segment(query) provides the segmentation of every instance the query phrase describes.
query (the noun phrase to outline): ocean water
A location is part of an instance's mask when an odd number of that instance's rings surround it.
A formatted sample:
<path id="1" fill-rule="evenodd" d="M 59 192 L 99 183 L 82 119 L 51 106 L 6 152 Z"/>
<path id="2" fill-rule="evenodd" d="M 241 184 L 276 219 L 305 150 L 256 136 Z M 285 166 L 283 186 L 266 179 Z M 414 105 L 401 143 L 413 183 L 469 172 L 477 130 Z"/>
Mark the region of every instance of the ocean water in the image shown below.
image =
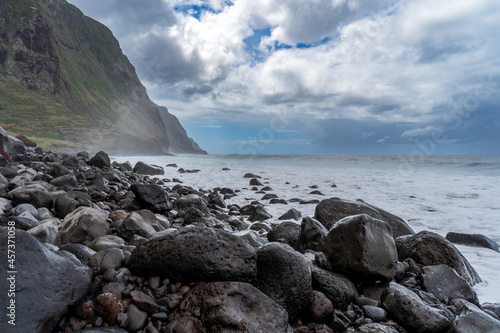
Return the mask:
<path id="1" fill-rule="evenodd" d="M 261 176 L 263 184 L 271 187 L 278 197 L 287 200 L 294 198 L 306 200 L 336 197 L 349 200 L 361 199 L 401 217 L 416 231 L 429 230 L 444 236 L 449 232 L 474 233 L 483 234 L 500 244 L 500 156 L 352 156 L 334 155 L 330 156 L 290 155 L 203 155 L 155 156 L 115 157 L 118 162 L 130 161 L 133 165 L 138 161 L 162 166 L 165 170 L 164 178 L 176 178 L 197 189 L 212 189 L 216 187 L 228 187 L 242 192 L 237 196 L 225 202 L 243 205 L 255 200 L 260 200 L 263 195 L 250 190 L 249 179 L 242 177 L 248 172 Z M 480 302 L 491 302 L 500 303 L 500 253 L 484 248 L 456 245 L 480 275 L 483 282 L 475 286 Z M 300 204 L 295 202 L 287 204 L 271 204 L 265 199 L 266 208 L 273 216 L 273 221 L 292 207 L 301 211 L 303 216 L 313 216 L 316 204 Z M 200 169 L 199 173 L 179 173 L 177 168 Z M 312 190 L 318 190 L 325 195 L 310 194 Z M 179 168 L 165 167 L 170 163 L 176 163 Z"/>

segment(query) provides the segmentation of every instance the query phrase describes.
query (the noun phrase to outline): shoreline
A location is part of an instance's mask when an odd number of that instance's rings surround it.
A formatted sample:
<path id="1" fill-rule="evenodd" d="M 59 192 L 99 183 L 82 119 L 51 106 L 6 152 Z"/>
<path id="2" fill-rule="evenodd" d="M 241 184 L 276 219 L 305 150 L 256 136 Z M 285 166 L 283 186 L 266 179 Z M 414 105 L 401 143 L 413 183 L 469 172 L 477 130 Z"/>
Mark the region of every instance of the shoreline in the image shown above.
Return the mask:
<path id="1" fill-rule="evenodd" d="M 63 301 L 63 307 L 47 317 L 26 318 L 28 309 L 17 308 L 17 319 L 38 327 L 52 321 L 55 333 L 95 329 L 107 325 L 132 332 L 143 329 L 170 332 L 180 325 L 192 325 L 208 330 L 222 325 L 207 313 L 198 314 L 196 309 L 179 311 L 190 308 L 193 297 L 200 302 L 208 301 L 209 294 L 220 302 L 236 302 L 224 290 L 256 300 L 253 306 L 235 303 L 253 323 L 239 322 L 241 330 L 258 327 L 266 332 L 272 326 L 276 332 L 335 331 L 353 332 L 364 327 L 400 333 L 415 326 L 406 319 L 411 313 L 432 326 L 431 330 L 443 332 L 460 324 L 471 311 L 481 318 L 487 312 L 489 325 L 496 325 L 500 304 L 480 306 L 471 286 L 475 281 L 474 271 L 457 250 L 446 257 L 442 257 L 440 263 L 422 263 L 423 258 L 411 253 L 420 251 L 419 238 L 434 240 L 439 249 L 455 248 L 442 237 L 431 233 L 413 233 L 402 219 L 378 208 L 358 202 L 327 199 L 317 200 L 315 218 L 302 218 L 292 214 L 281 222 L 269 216 L 265 206 L 256 203 L 245 206 L 227 203 L 241 190 L 232 186 L 198 190 L 173 179 L 165 179 L 164 168 L 146 164 L 112 163 L 106 153 L 76 155 L 44 150 L 39 154 L 29 148 L 24 154 L 15 156 L 0 169 L 6 181 L 0 200 L 5 208 L 0 216 L 3 225 L 20 227 L 28 231 L 16 232 L 18 248 L 29 243 L 36 247 L 43 260 L 64 260 L 77 276 L 65 289 L 79 295 L 73 302 Z M 346 266 L 336 264 L 336 254 L 328 249 L 338 243 L 333 235 L 341 232 L 339 225 L 368 226 L 369 233 L 385 240 L 382 248 L 366 239 L 353 236 L 341 252 L 353 257 Z M 445 263 L 454 266 L 460 277 L 450 292 L 454 297 L 433 294 L 425 277 L 425 268 Z M 50 293 L 46 297 L 54 302 L 50 290 L 40 290 L 37 284 L 18 275 L 17 298 L 21 299 L 30 293 Z M 354 249 L 354 244 L 380 254 L 375 258 L 393 258 L 381 266 Z M 246 180 L 263 196 L 271 193 L 255 174 Z M 263 320 L 264 313 L 257 311 L 259 304 L 275 314 L 275 318 Z M 467 293 L 457 297 L 458 284 L 465 282 Z M 36 255 L 20 252 L 16 265 L 23 265 L 23 255 Z M 69 282 L 58 274 L 51 277 L 64 284 Z M 289 263 L 278 270 L 271 262 Z M 378 297 L 368 292 L 374 287 L 379 289 Z M 83 225 L 92 218 L 92 231 Z M 360 266 L 353 263 L 362 258 L 367 262 Z M 45 312 L 55 309 L 55 304 L 49 303 Z M 403 246 L 414 241 L 409 253 Z M 160 253 L 163 259 L 159 262 L 155 261 Z M 411 290 L 418 298 L 408 296 Z M 292 268 L 286 275 L 281 271 Z M 412 307 L 403 305 L 408 300 Z M 402 234 L 395 237 L 394 230 Z M 33 270 L 29 276 L 37 276 Z"/>

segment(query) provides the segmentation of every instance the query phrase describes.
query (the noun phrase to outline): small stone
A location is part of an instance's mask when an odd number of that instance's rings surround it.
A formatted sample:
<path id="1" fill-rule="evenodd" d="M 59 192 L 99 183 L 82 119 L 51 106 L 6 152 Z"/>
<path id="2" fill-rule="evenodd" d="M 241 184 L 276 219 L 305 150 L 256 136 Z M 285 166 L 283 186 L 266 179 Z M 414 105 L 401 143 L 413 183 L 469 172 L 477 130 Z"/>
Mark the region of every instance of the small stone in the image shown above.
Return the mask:
<path id="1" fill-rule="evenodd" d="M 146 324 L 148 316 L 149 315 L 145 312 L 140 310 L 136 305 L 132 304 L 130 304 L 126 312 L 130 320 L 128 327 L 127 325 L 127 329 L 131 332 L 136 332 L 144 328 Z"/>
<path id="2" fill-rule="evenodd" d="M 124 210 L 115 210 L 109 214 L 109 217 L 112 221 L 123 220 L 127 217 L 129 213 L 128 213 Z"/>
<path id="3" fill-rule="evenodd" d="M 158 306 L 152 297 L 145 294 L 145 293 L 138 291 L 131 291 L 130 294 L 134 302 L 134 304 L 136 304 L 138 308 L 147 312 L 150 314 L 154 313 L 158 311 Z"/>
<path id="4" fill-rule="evenodd" d="M 87 319 L 93 316 L 94 314 L 94 305 L 92 301 L 90 300 L 88 301 L 86 301 L 79 304 L 76 309 L 76 312 L 79 317 L 83 319 Z"/>
<path id="5" fill-rule="evenodd" d="M 122 301 L 116 296 L 110 293 L 104 293 L 96 297 L 95 304 L 95 310 L 97 314 L 102 317 L 104 321 L 112 325 L 116 324 L 118 313 L 124 312 L 124 307 Z"/>
<path id="6" fill-rule="evenodd" d="M 310 314 L 313 321 L 320 323 L 325 322 L 333 313 L 333 306 L 331 301 L 321 292 L 313 290 L 311 294 L 311 299 L 309 307 Z"/>
<path id="7" fill-rule="evenodd" d="M 120 327 L 125 328 L 129 325 L 130 321 L 130 320 L 129 316 L 125 313 L 119 313 L 117 317 L 117 321 Z"/>

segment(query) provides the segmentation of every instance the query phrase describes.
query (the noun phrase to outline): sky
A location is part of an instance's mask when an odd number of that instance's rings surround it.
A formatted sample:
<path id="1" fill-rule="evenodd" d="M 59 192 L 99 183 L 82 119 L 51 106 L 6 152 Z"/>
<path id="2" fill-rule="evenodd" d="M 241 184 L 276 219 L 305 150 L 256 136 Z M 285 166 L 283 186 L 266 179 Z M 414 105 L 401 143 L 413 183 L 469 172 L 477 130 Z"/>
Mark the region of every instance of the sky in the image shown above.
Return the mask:
<path id="1" fill-rule="evenodd" d="M 153 101 L 168 108 L 179 119 L 189 135 L 211 154 L 406 154 L 425 155 L 448 154 L 500 154 L 500 0 L 238 0 L 68 0 L 86 14 L 108 26 L 117 38 Z"/>

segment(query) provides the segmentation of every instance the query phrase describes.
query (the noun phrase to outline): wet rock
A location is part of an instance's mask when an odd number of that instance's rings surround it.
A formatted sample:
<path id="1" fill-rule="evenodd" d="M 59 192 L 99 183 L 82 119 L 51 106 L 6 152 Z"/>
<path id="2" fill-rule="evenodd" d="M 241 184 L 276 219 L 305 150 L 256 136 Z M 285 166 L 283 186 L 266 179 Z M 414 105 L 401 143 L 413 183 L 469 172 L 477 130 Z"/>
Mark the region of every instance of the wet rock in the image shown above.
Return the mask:
<path id="1" fill-rule="evenodd" d="M 257 179 L 256 178 L 252 178 L 249 183 L 249 185 L 254 186 L 262 186 L 263 184 Z"/>
<path id="2" fill-rule="evenodd" d="M 490 316 L 474 305 L 470 303 L 466 303 L 462 308 L 458 316 L 454 320 L 452 328 L 452 332 L 457 333 L 487 333 L 500 332 L 500 321 Z"/>
<path id="3" fill-rule="evenodd" d="M 293 208 L 292 208 L 277 219 L 279 220 L 289 220 L 293 219 L 297 221 L 300 220 L 300 219 L 302 216 L 301 212 Z"/>
<path id="4" fill-rule="evenodd" d="M 104 321 L 111 325 L 116 324 L 117 320 L 118 313 L 124 313 L 125 308 L 120 298 L 110 293 L 105 293 L 97 296 L 95 300 L 95 310 L 96 314 L 102 317 Z"/>
<path id="5" fill-rule="evenodd" d="M 299 236 L 300 231 L 300 227 L 297 223 L 291 222 L 282 222 L 282 223 L 274 225 L 267 235 L 269 242 L 279 242 L 284 243 L 292 247 L 295 247 Z"/>
<path id="6" fill-rule="evenodd" d="M 44 245 L 27 232 L 20 230 L 15 230 L 16 252 L 15 270 L 19 272 L 15 277 L 16 303 L 15 322 L 22 327 L 23 332 L 50 332 L 56 326 L 63 314 L 65 314 L 71 306 L 76 306 L 85 295 L 91 284 L 90 276 L 87 267 L 77 262 L 75 257 L 71 260 L 47 249 Z M 7 296 L 11 274 L 6 272 L 13 270 L 8 265 L 7 260 L 2 260 L 1 267 L 3 277 L 0 281 L 0 288 L 5 291 L 4 296 Z M 7 258 L 7 251 L 8 229 L 0 226 L 0 254 L 3 258 Z M 0 322 L 0 332 L 10 332 L 12 327 L 7 323 L 7 319 L 3 318 Z"/>
<path id="7" fill-rule="evenodd" d="M 135 249 L 130 257 L 128 266 L 131 271 L 152 276 L 156 275 L 169 278 L 176 281 L 212 281 L 216 280 L 223 281 L 231 280 L 236 281 L 248 281 L 256 275 L 256 252 L 247 242 L 236 236 L 221 230 L 202 227 L 188 227 L 162 237 L 153 239 Z"/>
<path id="8" fill-rule="evenodd" d="M 377 211 L 381 216 L 381 220 L 385 221 L 391 227 L 393 234 L 394 238 L 405 235 L 410 235 L 415 233 L 411 227 L 401 218 L 378 207 L 371 205 L 360 199 L 355 200 L 364 205 Z"/>
<path id="9" fill-rule="evenodd" d="M 255 210 L 252 213 L 248 219 L 248 221 L 252 222 L 259 221 L 263 221 L 272 218 L 272 215 L 266 210 L 261 206 L 256 206 Z"/>
<path id="10" fill-rule="evenodd" d="M 463 278 L 459 276 L 455 270 L 443 264 L 439 265 L 433 266 L 426 266 L 423 268 L 424 272 L 423 279 L 423 288 L 434 295 L 441 301 L 457 298 L 465 299 L 472 303 L 479 304 L 476 292 L 474 290 Z"/>
<path id="11" fill-rule="evenodd" d="M 135 198 L 141 206 L 141 208 L 150 210 L 156 213 L 162 213 L 170 208 L 170 204 L 168 200 L 168 196 L 165 190 L 161 186 L 154 184 L 145 184 L 135 183 L 130 187 L 135 196 Z"/>
<path id="12" fill-rule="evenodd" d="M 324 199 L 316 206 L 314 218 L 321 222 L 328 230 L 338 221 L 346 217 L 355 215 L 364 214 L 368 215 L 376 219 L 381 219 L 382 217 L 380 213 L 374 209 L 359 203 L 338 198 Z"/>
<path id="13" fill-rule="evenodd" d="M 382 295 L 382 303 L 384 307 L 393 318 L 403 325 L 417 332 L 440 332 L 446 330 L 451 324 L 453 317 L 452 313 L 445 309 L 439 309 L 431 307 L 423 302 L 417 295 L 408 290 L 404 291 L 402 286 L 399 288 L 387 288 Z"/>
<path id="14" fill-rule="evenodd" d="M 66 216 L 59 227 L 59 232 L 61 239 L 61 243 L 80 243 L 86 240 L 91 241 L 98 237 L 103 236 L 109 233 L 110 229 L 108 222 L 106 220 L 108 213 L 97 209 L 82 206 Z"/>
<path id="15" fill-rule="evenodd" d="M 286 244 L 278 243 L 270 243 L 265 245 L 257 251 L 257 275 L 254 284 L 260 290 L 270 297 L 287 310 L 291 318 L 295 318 L 299 315 L 301 311 L 307 308 L 312 290 L 312 279 L 309 265 L 302 255 Z"/>
<path id="16" fill-rule="evenodd" d="M 164 169 L 160 166 L 147 164 L 141 161 L 138 161 L 135 165 L 133 171 L 135 173 L 145 175 L 164 175 Z"/>
<path id="17" fill-rule="evenodd" d="M 89 165 L 94 166 L 98 168 L 110 168 L 111 165 L 109 155 L 103 151 L 100 151 L 92 157 L 88 163 Z"/>
<path id="18" fill-rule="evenodd" d="M 363 214 L 344 218 L 333 226 L 326 237 L 321 250 L 328 258 L 334 270 L 341 272 L 349 277 L 362 278 L 375 280 L 388 281 L 392 280 L 396 273 L 396 264 L 398 260 L 398 255 L 392 233 L 391 228 L 383 221 L 371 218 L 370 216 Z"/>
<path id="19" fill-rule="evenodd" d="M 482 247 L 491 249 L 497 252 L 500 252 L 498 244 L 486 236 L 479 234 L 466 234 L 462 233 L 448 232 L 445 238 L 449 241 L 456 244 L 461 244 L 465 245 Z"/>
<path id="20" fill-rule="evenodd" d="M 324 243 L 328 230 L 318 221 L 312 218 L 308 217 L 304 217 L 301 223 L 299 236 L 297 240 L 296 246 L 297 250 L 303 253 L 305 250 L 310 249 L 315 251 L 319 251 L 322 247 Z"/>
<path id="21" fill-rule="evenodd" d="M 288 325 L 288 314 L 283 308 L 255 287 L 247 283 L 235 282 L 214 282 L 209 284 L 201 283 L 191 290 L 176 311 L 170 315 L 170 322 L 165 329 L 166 333 L 183 332 L 269 332 L 275 332 L 292 333 L 291 329 Z"/>
<path id="22" fill-rule="evenodd" d="M 401 236 L 396 239 L 397 250 L 400 262 L 410 258 L 414 260 L 419 264 L 426 266 L 431 266 L 444 264 L 454 269 L 470 285 L 481 282 L 481 280 L 478 274 L 466 259 L 453 244 L 440 235 L 427 231 L 422 231 L 414 235 Z"/>

